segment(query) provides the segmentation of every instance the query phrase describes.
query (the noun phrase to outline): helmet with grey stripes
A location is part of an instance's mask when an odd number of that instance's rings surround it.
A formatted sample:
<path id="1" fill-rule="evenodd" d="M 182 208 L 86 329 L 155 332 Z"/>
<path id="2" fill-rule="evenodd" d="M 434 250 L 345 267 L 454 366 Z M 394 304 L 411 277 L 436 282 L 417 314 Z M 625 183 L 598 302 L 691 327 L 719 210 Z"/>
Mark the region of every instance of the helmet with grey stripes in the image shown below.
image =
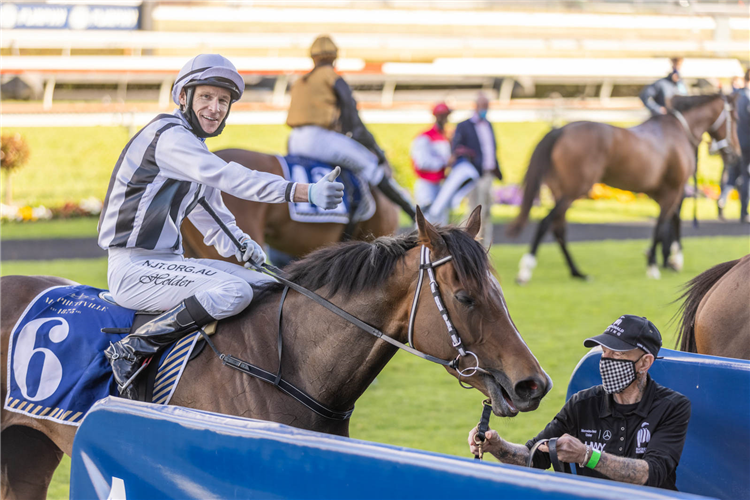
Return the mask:
<path id="1" fill-rule="evenodd" d="M 180 108 L 193 129 L 194 133 L 200 137 L 212 137 L 221 134 L 226 122 L 226 116 L 216 131 L 210 134 L 205 132 L 200 125 L 192 109 L 192 104 L 195 87 L 202 85 L 206 85 L 223 88 L 230 92 L 232 104 L 242 97 L 245 85 L 242 77 L 231 62 L 220 54 L 200 54 L 186 63 L 179 73 L 172 89 L 172 99 Z M 184 89 L 186 96 L 186 104 L 181 106 L 180 95 Z"/>

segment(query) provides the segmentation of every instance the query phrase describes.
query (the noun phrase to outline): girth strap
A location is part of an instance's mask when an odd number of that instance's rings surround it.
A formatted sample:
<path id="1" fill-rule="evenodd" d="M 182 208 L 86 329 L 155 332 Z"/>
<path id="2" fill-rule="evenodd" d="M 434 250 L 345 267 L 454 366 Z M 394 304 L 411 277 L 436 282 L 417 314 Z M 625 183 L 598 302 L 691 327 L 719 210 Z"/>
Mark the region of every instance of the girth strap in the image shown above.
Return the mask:
<path id="1" fill-rule="evenodd" d="M 354 408 L 343 412 L 330 409 L 321 404 L 301 390 L 285 380 L 281 379 L 279 374 L 274 374 L 244 361 L 233 356 L 220 353 L 208 336 L 200 329 L 199 331 L 203 338 L 222 361 L 224 365 L 251 376 L 274 385 L 314 412 L 326 418 L 334 420 L 347 420 L 352 415 Z"/>

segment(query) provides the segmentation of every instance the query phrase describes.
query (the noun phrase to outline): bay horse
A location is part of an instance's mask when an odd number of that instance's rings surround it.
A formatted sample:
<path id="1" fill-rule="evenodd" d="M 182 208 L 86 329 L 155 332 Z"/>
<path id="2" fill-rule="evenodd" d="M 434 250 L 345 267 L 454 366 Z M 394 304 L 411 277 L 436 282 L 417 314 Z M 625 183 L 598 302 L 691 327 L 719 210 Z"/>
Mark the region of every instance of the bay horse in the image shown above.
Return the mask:
<path id="1" fill-rule="evenodd" d="M 288 279 L 318 293 L 351 314 L 399 342 L 411 341 L 412 347 L 441 360 L 453 360 L 457 353 L 427 280 L 417 279 L 426 248 L 433 257 L 433 272 L 443 304 L 466 350 L 474 353 L 470 361 L 461 361 L 456 368 L 465 370 L 476 365 L 482 370 L 462 375 L 449 365 L 446 371 L 490 397 L 494 415 L 514 417 L 519 411 L 534 411 L 553 384 L 523 340 L 508 312 L 501 288 L 482 245 L 475 239 L 480 227 L 480 209 L 474 209 L 465 228 L 432 226 L 417 210 L 418 229 L 406 235 L 379 238 L 371 242 L 352 241 L 319 249 L 284 269 Z M 283 307 L 282 333 L 284 345 L 282 361 L 284 379 L 335 411 L 348 411 L 397 351 L 395 346 L 369 334 L 298 293 L 290 290 Z M 349 420 L 332 420 L 318 415 L 270 384 L 226 368 L 211 349 L 206 349 L 185 368 L 184 374 L 170 404 L 281 423 L 305 429 L 345 436 L 349 434 Z M 3 498 L 28 500 L 45 497 L 50 479 L 61 458 L 72 451 L 75 428 L 10 412 L 2 411 L 2 488 Z M 220 352 L 237 355 L 272 373 L 279 367 L 276 319 L 283 287 L 273 283 L 258 291 L 251 305 L 239 315 L 220 321 L 213 341 Z M 32 298 L 48 287 L 72 283 L 61 278 L 38 276 L 11 276 L 0 278 L 2 315 L 0 326 L 3 374 L 8 369 L 7 348 L 12 328 Z M 3 383 L 3 401 L 8 387 Z"/>
<path id="2" fill-rule="evenodd" d="M 740 259 L 719 264 L 700 274 L 685 284 L 683 295 L 677 300 L 684 300 L 679 312 L 680 320 L 676 345 L 681 351 L 750 360 L 750 254 Z"/>
<path id="3" fill-rule="evenodd" d="M 226 193 L 222 193 L 223 200 L 228 209 L 235 215 L 237 225 L 253 239 L 262 246 L 266 243 L 274 249 L 293 258 L 299 258 L 322 246 L 342 241 L 346 225 L 336 223 L 306 223 L 292 220 L 286 203 L 278 204 L 258 203 L 237 198 Z M 398 228 L 399 208 L 375 188 L 372 192 L 376 205 L 376 210 L 372 218 L 355 224 L 349 239 L 364 240 L 394 234 Z M 276 156 L 240 149 L 226 149 L 213 153 L 228 162 L 234 161 L 248 168 L 283 176 L 281 164 Z M 203 242 L 203 235 L 186 219 L 182 227 L 184 252 L 187 257 L 217 259 L 236 262 L 234 258 L 225 258 L 219 255 L 213 247 L 206 246 Z"/>
<path id="4" fill-rule="evenodd" d="M 661 243 L 665 267 L 670 266 L 677 270 L 683 268 L 680 235 L 680 212 L 685 184 L 696 171 L 697 149 L 705 132 L 722 144 L 726 160 L 732 160 L 739 156 L 738 141 L 736 129 L 737 117 L 735 106 L 736 95 L 713 94 L 697 96 L 677 96 L 672 99 L 670 114 L 653 117 L 638 126 L 626 129 L 602 123 L 588 122 L 574 122 L 549 132 L 534 149 L 524 181 L 524 192 L 519 215 L 507 228 L 509 236 L 516 237 L 527 222 L 531 207 L 543 183 L 550 187 L 556 205 L 538 225 L 529 252 L 522 257 L 516 281 L 520 284 L 528 283 L 536 266 L 536 254 L 541 240 L 550 227 L 561 248 L 572 276 L 576 278 L 587 278 L 575 264 L 567 247 L 565 214 L 575 200 L 586 195 L 596 183 L 600 182 L 616 188 L 646 194 L 659 204 L 660 212 L 653 233 L 653 241 L 647 256 L 647 277 L 658 279 L 661 275 L 656 262 L 657 245 Z"/>

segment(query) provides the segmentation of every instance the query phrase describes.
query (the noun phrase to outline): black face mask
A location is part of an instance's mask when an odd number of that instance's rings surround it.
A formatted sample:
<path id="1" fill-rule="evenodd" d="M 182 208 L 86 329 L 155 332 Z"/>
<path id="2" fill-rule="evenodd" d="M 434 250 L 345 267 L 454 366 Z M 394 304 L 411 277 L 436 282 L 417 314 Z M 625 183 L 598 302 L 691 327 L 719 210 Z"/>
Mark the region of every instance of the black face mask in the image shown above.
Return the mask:
<path id="1" fill-rule="evenodd" d="M 231 107 L 232 101 L 230 101 L 226 114 L 216 131 L 210 134 L 203 130 L 200 124 L 199 120 L 192 107 L 195 89 L 195 87 L 190 87 L 186 89 L 186 104 L 181 111 L 183 115 L 190 125 L 194 134 L 201 138 L 215 137 L 221 134 L 226 124 L 226 119 L 228 118 Z"/>

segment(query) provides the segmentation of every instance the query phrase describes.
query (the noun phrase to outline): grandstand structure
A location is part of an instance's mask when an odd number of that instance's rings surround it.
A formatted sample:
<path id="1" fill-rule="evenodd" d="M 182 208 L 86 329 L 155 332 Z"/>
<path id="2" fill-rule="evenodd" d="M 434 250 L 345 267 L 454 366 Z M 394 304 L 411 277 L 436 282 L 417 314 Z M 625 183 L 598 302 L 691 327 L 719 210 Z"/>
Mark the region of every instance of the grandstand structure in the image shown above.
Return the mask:
<path id="1" fill-rule="evenodd" d="M 37 0 L 33 2 L 3 2 L 0 13 L 4 114 L 64 110 L 68 101 L 88 101 L 89 110 L 103 104 L 133 110 L 171 107 L 169 95 L 174 76 L 187 59 L 200 52 L 220 52 L 233 60 L 248 83 L 242 104 L 248 110 L 278 111 L 286 108 L 290 83 L 313 66 L 306 54 L 313 39 L 320 33 L 330 33 L 341 49 L 337 69 L 347 77 L 364 109 L 423 109 L 427 102 L 446 98 L 459 108 L 466 106 L 480 88 L 494 99 L 493 108 L 553 107 L 637 109 L 637 93 L 644 84 L 666 75 L 670 69 L 670 57 L 685 57 L 682 76 L 696 92 L 723 87 L 728 90 L 732 77 L 740 76 L 750 60 L 750 12 L 745 1 L 554 1 L 516 2 L 494 1 L 419 2 L 401 1 L 160 1 L 120 0 L 98 3 L 123 10 L 111 13 L 94 6 L 94 0 Z"/>

